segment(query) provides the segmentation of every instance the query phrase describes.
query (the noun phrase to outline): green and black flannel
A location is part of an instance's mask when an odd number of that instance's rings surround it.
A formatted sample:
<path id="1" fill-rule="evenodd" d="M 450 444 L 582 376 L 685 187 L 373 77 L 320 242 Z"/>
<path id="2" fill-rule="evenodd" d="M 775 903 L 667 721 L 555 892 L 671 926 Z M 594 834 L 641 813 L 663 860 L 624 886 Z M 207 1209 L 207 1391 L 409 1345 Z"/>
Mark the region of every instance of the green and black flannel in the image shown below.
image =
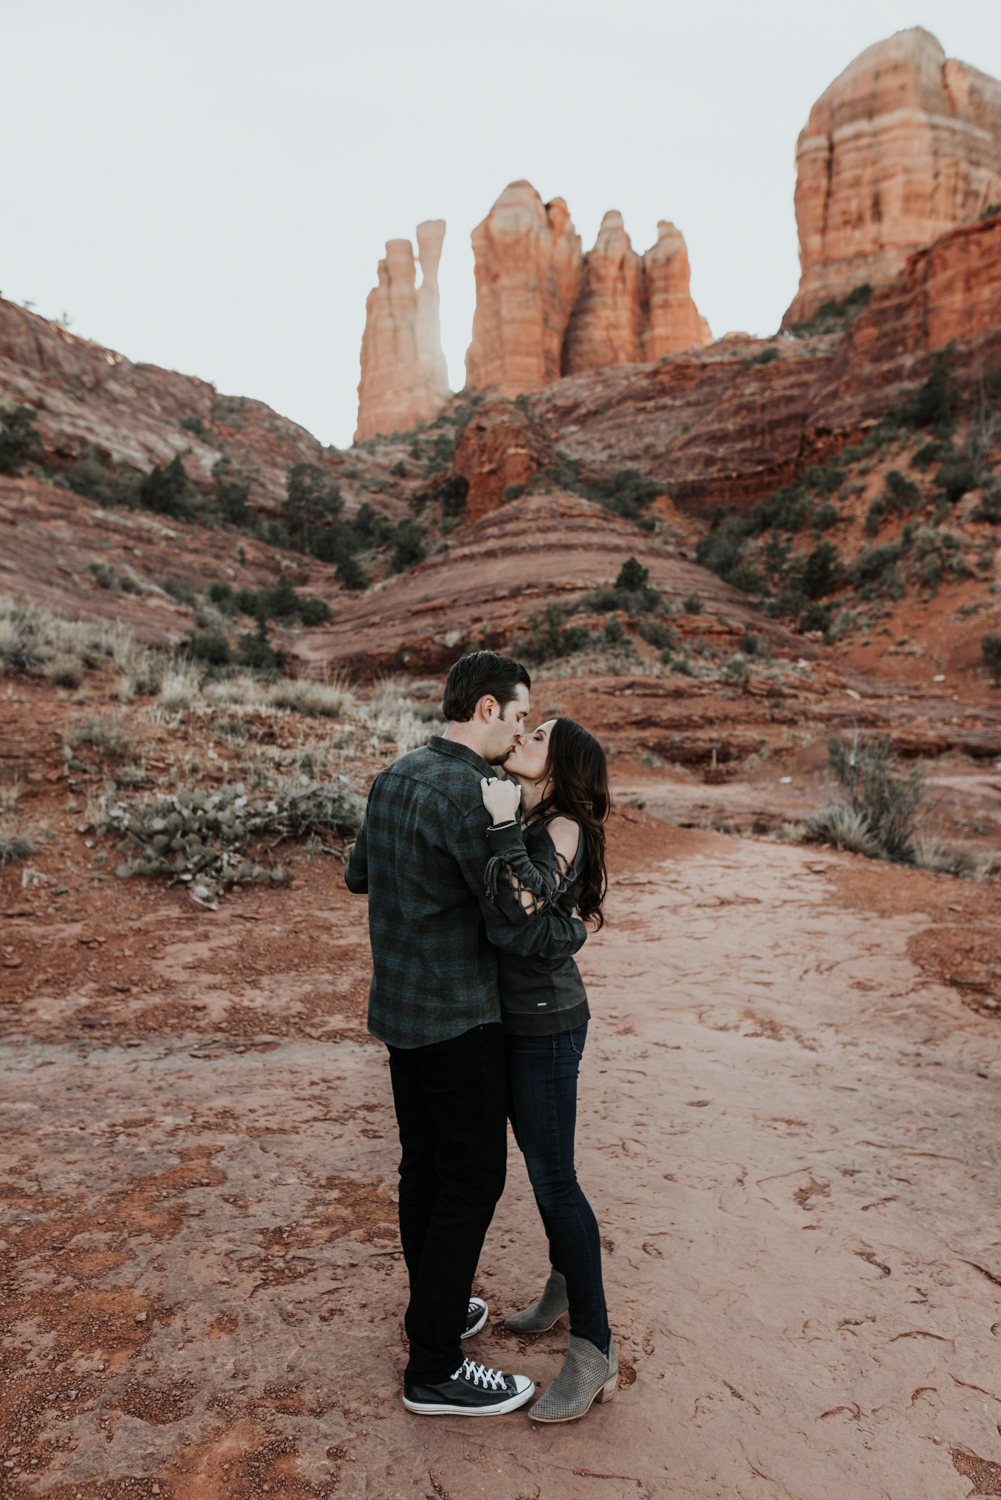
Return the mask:
<path id="1" fill-rule="evenodd" d="M 498 951 L 550 959 L 570 956 L 580 949 L 588 934 L 581 921 L 545 909 L 531 921 L 515 925 L 486 899 L 484 873 L 491 851 L 485 834 L 492 821 L 482 802 L 480 778 L 494 774 L 490 766 L 466 746 L 435 735 L 427 746 L 402 757 L 375 779 L 369 794 L 366 816 L 344 874 L 351 892 L 368 895 L 373 974 L 369 997 L 368 1030 L 380 1040 L 397 1047 L 412 1048 L 449 1039 L 482 1024 L 499 1022 Z"/>

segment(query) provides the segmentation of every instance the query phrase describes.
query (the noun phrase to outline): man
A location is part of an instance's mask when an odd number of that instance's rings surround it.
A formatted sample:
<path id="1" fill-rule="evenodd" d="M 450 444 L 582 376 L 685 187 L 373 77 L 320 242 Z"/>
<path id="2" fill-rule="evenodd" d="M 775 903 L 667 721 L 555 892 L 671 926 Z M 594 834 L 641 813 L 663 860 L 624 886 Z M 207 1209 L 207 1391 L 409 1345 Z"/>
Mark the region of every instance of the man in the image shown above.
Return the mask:
<path id="1" fill-rule="evenodd" d="M 504 1185 L 506 1162 L 506 1066 L 497 977 L 497 949 L 557 957 L 577 951 L 587 936 L 582 923 L 549 913 L 524 926 L 507 923 L 485 897 L 488 815 L 483 804 L 479 780 L 510 754 L 529 709 L 530 676 L 518 661 L 484 650 L 461 659 L 449 672 L 442 704 L 447 730 L 381 773 L 371 786 L 366 815 L 345 872 L 350 891 L 368 894 L 373 970 L 368 1016 L 369 1031 L 387 1045 L 401 1148 L 399 1211 L 401 1241 L 411 1283 L 406 1325 L 410 1354 L 404 1377 L 404 1405 L 421 1414 L 490 1415 L 512 1410 L 530 1400 L 535 1386 L 527 1377 L 490 1370 L 463 1358 L 459 1341 L 482 1328 L 488 1308 L 469 1293 L 485 1234 Z"/>

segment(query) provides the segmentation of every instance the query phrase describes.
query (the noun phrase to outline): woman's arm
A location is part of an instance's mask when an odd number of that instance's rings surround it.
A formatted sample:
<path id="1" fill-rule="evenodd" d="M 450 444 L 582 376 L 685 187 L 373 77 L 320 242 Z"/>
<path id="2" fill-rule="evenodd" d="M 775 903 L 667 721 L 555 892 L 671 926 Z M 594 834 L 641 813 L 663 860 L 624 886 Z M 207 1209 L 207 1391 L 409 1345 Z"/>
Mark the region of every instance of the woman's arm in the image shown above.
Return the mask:
<path id="1" fill-rule="evenodd" d="M 576 855 L 580 836 L 579 826 L 572 819 L 557 817 L 547 827 L 555 853 L 555 860 L 533 861 L 525 846 L 522 825 L 514 821 L 494 826 L 486 831 L 492 855 L 486 867 L 485 878 L 488 898 L 512 921 L 522 922 L 542 912 L 560 889 Z"/>

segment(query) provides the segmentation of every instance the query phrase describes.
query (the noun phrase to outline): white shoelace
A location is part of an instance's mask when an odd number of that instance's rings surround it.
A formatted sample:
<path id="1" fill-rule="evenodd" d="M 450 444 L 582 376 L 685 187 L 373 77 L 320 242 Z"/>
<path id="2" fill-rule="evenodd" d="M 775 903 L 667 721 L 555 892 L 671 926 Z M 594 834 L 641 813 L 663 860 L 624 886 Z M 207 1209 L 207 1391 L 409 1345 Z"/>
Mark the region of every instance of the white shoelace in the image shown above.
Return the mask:
<path id="1" fill-rule="evenodd" d="M 475 1386 L 479 1386 L 488 1391 L 500 1391 L 506 1389 L 504 1373 L 488 1368 L 471 1360 L 465 1359 L 460 1369 L 453 1374 L 452 1379 L 465 1378 Z"/>

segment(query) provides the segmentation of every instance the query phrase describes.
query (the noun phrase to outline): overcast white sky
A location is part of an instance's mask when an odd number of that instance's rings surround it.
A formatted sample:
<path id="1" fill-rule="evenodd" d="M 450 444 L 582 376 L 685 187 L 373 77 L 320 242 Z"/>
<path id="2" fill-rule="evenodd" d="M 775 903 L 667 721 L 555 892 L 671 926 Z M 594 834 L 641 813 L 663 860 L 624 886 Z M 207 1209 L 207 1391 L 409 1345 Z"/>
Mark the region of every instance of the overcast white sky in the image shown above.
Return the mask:
<path id="1" fill-rule="evenodd" d="M 387 238 L 410 237 L 421 218 L 444 217 L 448 224 L 441 270 L 443 340 L 453 387 L 461 388 L 474 302 L 470 233 L 508 181 L 526 176 L 546 199 L 563 195 L 587 250 L 607 209 L 619 208 L 638 251 L 652 244 L 660 217 L 679 224 L 690 248 L 693 295 L 714 331 L 774 332 L 799 280 L 793 202 L 795 140 L 816 97 L 860 50 L 900 28 L 920 24 L 935 33 L 948 53 L 1001 77 L 1001 4 L 994 0 L 845 0 L 821 5 L 789 0 L 616 0 L 508 0 L 502 5 L 453 0 L 359 5 L 335 0 L 175 0 L 168 6 L 143 0 L 34 0 L 4 7 L 0 141 L 5 229 L 0 244 L 0 290 L 51 317 L 69 313 L 73 329 L 129 355 L 213 380 L 223 392 L 258 397 L 339 447 L 352 440 L 365 301 Z"/>

